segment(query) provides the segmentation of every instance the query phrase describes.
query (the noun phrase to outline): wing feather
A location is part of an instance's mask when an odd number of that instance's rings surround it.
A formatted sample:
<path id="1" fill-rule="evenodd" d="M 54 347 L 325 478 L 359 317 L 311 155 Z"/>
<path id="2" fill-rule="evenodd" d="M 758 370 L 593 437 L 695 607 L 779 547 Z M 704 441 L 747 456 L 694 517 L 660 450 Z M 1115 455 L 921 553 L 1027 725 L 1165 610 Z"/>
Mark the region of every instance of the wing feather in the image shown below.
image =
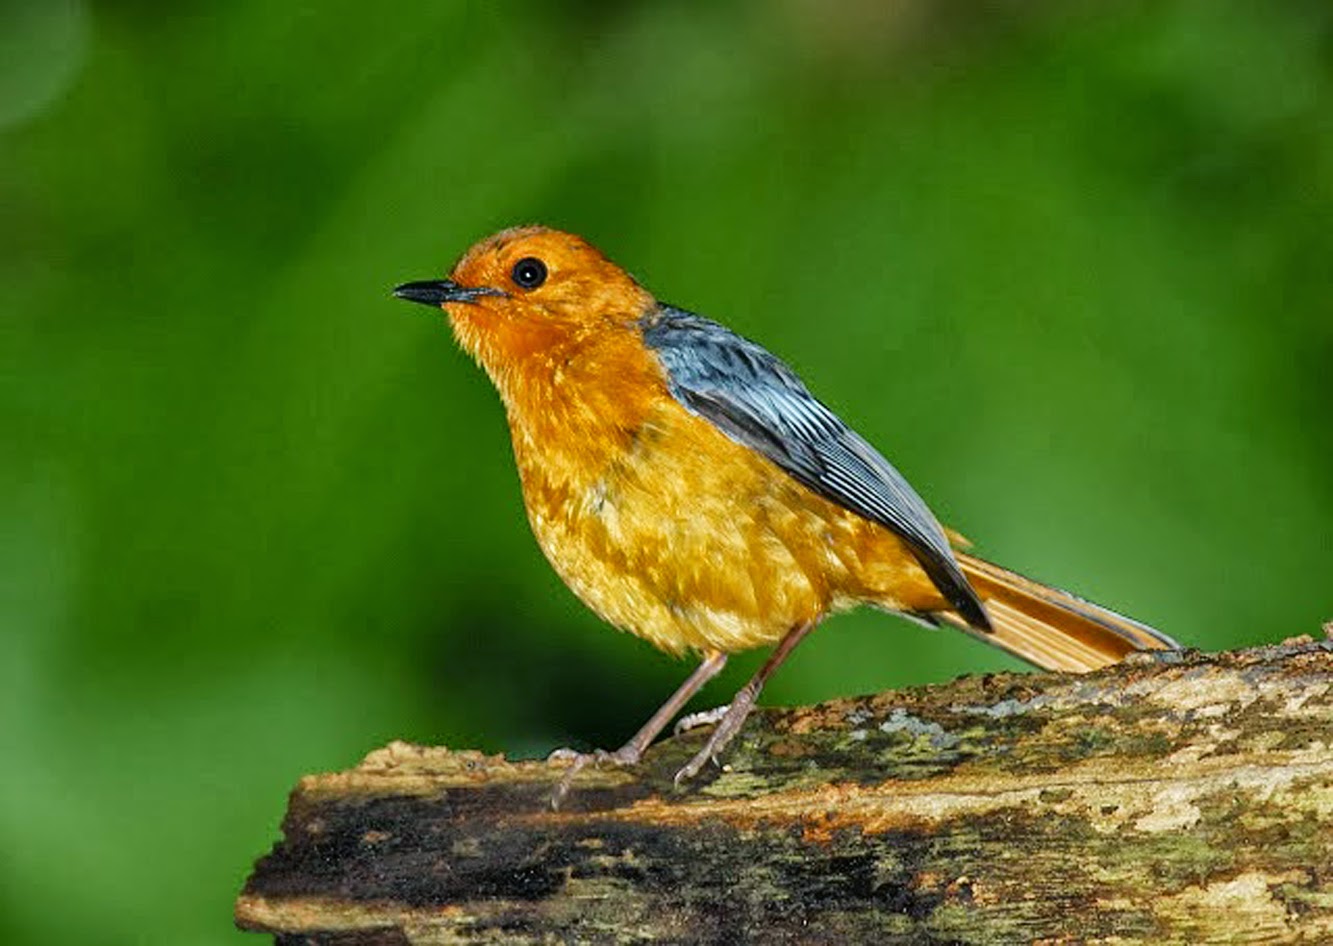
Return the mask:
<path id="1" fill-rule="evenodd" d="M 666 371 L 672 395 L 689 410 L 716 425 L 733 440 L 764 455 L 798 481 L 834 503 L 882 525 L 904 539 L 934 583 L 969 624 L 980 631 L 991 627 L 980 601 L 960 569 L 943 530 L 920 497 L 888 461 L 809 392 L 798 376 L 772 353 L 719 324 L 676 307 L 661 305 L 641 322 L 645 344 L 657 354 Z"/>

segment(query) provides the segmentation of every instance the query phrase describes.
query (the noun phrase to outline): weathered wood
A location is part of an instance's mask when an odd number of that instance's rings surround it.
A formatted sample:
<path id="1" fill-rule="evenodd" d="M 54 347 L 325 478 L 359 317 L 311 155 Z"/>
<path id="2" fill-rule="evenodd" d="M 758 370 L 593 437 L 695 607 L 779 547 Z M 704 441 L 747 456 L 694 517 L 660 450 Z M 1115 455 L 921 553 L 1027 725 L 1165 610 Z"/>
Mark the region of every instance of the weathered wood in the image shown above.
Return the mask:
<path id="1" fill-rule="evenodd" d="M 303 778 L 291 798 L 282 842 L 258 863 L 237 904 L 237 922 L 245 929 L 275 933 L 280 943 L 362 944 L 588 942 L 739 943 L 1076 943 L 1333 942 L 1333 643 L 1304 639 L 1249 651 L 1136 658 L 1088 677 L 1003 674 L 805 708 L 757 713 L 727 757 L 727 765 L 677 793 L 670 777 L 705 735 L 694 732 L 656 746 L 637 770 L 587 770 L 557 813 L 546 802 L 563 766 L 393 743 L 348 772 Z"/>

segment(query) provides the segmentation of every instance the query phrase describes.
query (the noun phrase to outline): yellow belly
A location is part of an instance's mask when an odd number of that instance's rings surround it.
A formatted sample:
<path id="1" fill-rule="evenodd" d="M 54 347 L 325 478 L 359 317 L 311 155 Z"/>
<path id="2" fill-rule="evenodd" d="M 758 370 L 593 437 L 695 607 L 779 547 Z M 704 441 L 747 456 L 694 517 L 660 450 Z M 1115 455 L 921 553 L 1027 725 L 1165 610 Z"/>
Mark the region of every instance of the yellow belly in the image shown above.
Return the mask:
<path id="1" fill-rule="evenodd" d="M 605 455 L 596 450 L 541 451 L 515 427 L 515 448 L 530 522 L 541 548 L 568 586 L 603 619 L 673 654 L 693 650 L 737 651 L 777 641 L 789 628 L 861 601 L 903 610 L 935 610 L 945 604 L 897 536 L 817 496 L 758 454 L 733 442 L 710 424 L 668 401 L 632 430 L 619 432 L 623 442 Z"/>

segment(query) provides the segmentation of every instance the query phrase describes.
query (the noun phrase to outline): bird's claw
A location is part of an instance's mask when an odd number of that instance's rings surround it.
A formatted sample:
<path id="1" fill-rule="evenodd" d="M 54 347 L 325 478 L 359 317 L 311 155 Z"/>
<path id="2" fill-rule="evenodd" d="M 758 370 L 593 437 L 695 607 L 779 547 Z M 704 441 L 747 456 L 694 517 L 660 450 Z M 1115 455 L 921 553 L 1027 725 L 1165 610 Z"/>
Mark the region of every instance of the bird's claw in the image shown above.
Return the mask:
<path id="1" fill-rule="evenodd" d="M 718 723 L 724 718 L 730 708 L 729 704 L 688 714 L 678 719 L 673 728 L 673 735 L 679 735 L 697 728 Z"/>
<path id="2" fill-rule="evenodd" d="M 732 707 L 728 704 L 688 714 L 678 720 L 673 728 L 673 735 L 677 736 L 695 729 L 722 723 Z M 715 763 L 722 747 L 717 745 L 716 732 L 702 750 L 677 772 L 673 780 L 674 787 L 679 791 L 686 782 L 694 778 L 709 761 Z"/>
<path id="3" fill-rule="evenodd" d="M 557 810 L 570 789 L 576 775 L 590 764 L 597 767 L 607 764 L 623 767 L 637 764 L 641 758 L 641 752 L 636 752 L 629 745 L 614 751 L 598 749 L 585 753 L 568 748 L 557 749 L 548 755 L 547 762 L 568 762 L 569 766 L 552 792 L 550 803 L 552 809 Z"/>
<path id="4" fill-rule="evenodd" d="M 717 764 L 717 755 L 710 751 L 710 747 L 705 747 L 705 749 L 698 753 L 674 775 L 673 783 L 676 790 L 681 790 L 686 782 L 694 778 L 702 769 L 704 765 L 710 762 Z"/>
<path id="5" fill-rule="evenodd" d="M 738 734 L 754 705 L 754 694 L 747 689 L 737 694 L 730 705 L 683 718 L 682 723 L 694 724 L 694 717 L 709 722 L 716 721 L 717 725 L 705 744 L 691 760 L 677 772 L 673 782 L 678 789 L 687 781 L 693 778 L 710 762 L 716 763 L 721 754 Z"/>

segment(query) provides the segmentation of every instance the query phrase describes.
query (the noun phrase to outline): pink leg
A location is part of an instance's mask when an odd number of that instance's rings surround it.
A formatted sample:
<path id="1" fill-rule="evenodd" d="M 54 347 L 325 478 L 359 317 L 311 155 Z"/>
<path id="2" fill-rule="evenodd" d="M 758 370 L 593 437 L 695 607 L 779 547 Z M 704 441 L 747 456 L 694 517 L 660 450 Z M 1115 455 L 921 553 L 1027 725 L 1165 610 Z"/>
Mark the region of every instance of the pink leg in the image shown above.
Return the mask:
<path id="1" fill-rule="evenodd" d="M 809 632 L 817 626 L 817 622 L 812 621 L 793 628 L 785 635 L 760 669 L 735 695 L 722 719 L 706 744 L 675 776 L 677 786 L 697 775 L 705 764 L 716 759 L 739 731 L 753 708 L 759 694 L 768 679 Z"/>
<path id="2" fill-rule="evenodd" d="M 575 776 L 590 763 L 609 762 L 620 766 L 637 764 L 648 746 L 694 695 L 726 666 L 727 654 L 718 651 L 708 653 L 696 669 L 625 745 L 613 752 L 602 750 L 574 755 L 572 763 L 552 794 L 551 803 L 554 809 L 567 793 Z"/>

